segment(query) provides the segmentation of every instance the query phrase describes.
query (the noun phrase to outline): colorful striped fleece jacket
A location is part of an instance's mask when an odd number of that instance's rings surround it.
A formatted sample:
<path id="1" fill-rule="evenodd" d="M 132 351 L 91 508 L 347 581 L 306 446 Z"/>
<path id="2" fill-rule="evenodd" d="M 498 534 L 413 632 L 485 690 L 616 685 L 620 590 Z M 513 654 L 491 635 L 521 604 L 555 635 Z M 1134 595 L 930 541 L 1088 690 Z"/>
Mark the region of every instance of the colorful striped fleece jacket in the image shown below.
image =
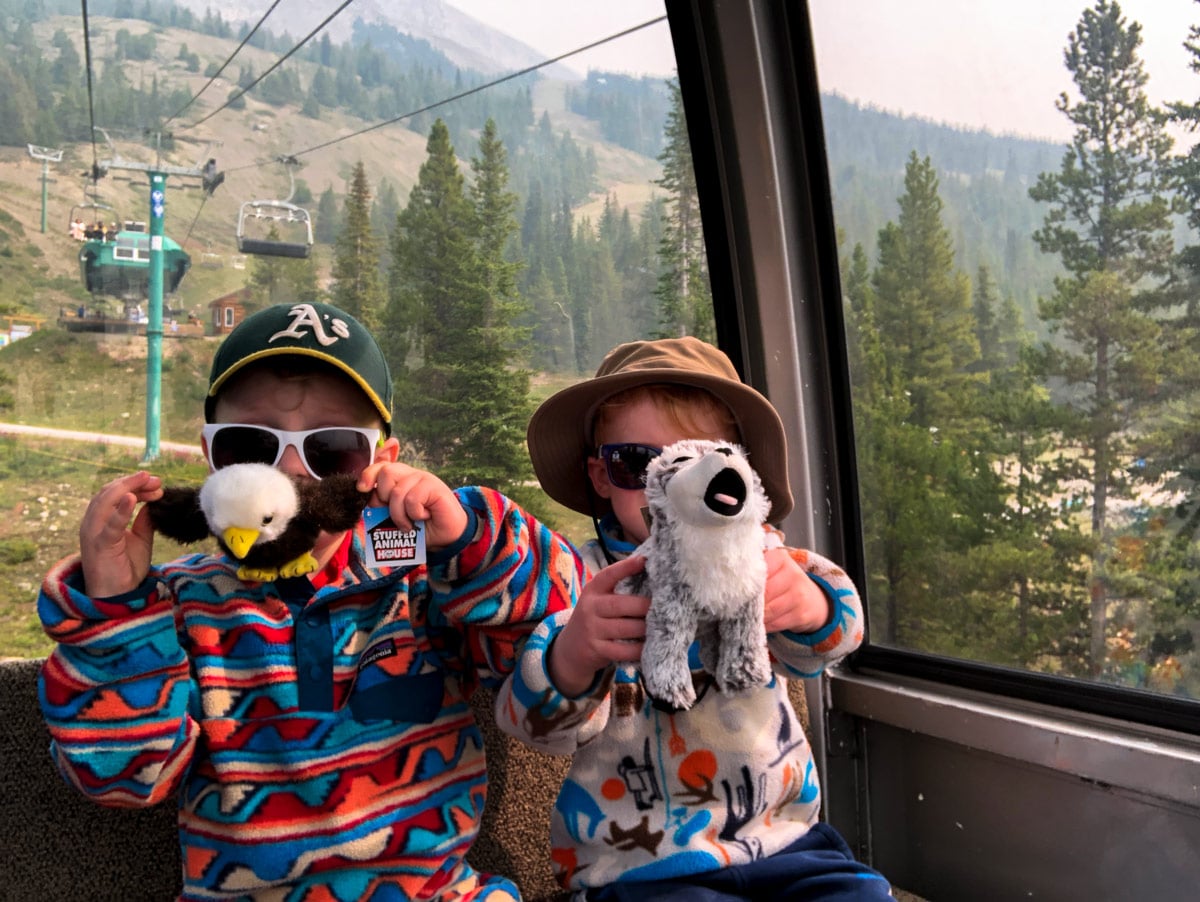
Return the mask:
<path id="1" fill-rule="evenodd" d="M 622 881 L 656 881 L 741 864 L 777 853 L 805 834 L 817 819 L 820 799 L 818 776 L 807 740 L 787 695 L 786 678 L 816 677 L 827 665 L 854 650 L 862 640 L 862 604 L 853 583 L 841 569 L 816 553 L 792 550 L 791 554 L 826 593 L 834 616 L 824 628 L 813 634 L 773 633 L 767 637 L 775 676 L 770 684 L 741 694 L 724 694 L 706 683 L 695 642 L 689 652 L 698 699 L 692 709 L 674 714 L 658 708 L 647 695 L 636 663 L 611 666 L 583 698 L 565 698 L 549 681 L 546 654 L 572 612 L 565 610 L 547 619 L 527 642 L 513 678 L 496 698 L 497 721 L 502 729 L 547 753 L 575 755 L 551 816 L 551 845 L 555 875 L 563 887 L 580 891 Z M 591 574 L 606 564 L 595 540 L 582 551 Z M 609 549 L 622 558 L 634 550 L 631 544 L 608 537 Z"/>
<path id="2" fill-rule="evenodd" d="M 487 792 L 483 740 L 466 698 L 479 683 L 497 688 L 513 667 L 517 646 L 545 616 L 572 606 L 582 577 L 582 564 L 568 544 L 497 492 L 468 487 L 456 492 L 470 520 L 462 539 L 415 568 L 368 569 L 363 566 L 361 520 L 341 576 L 314 592 L 307 577 L 244 584 L 226 558 L 196 554 L 153 569 L 140 588 L 123 596 L 96 600 L 83 594 L 78 556 L 61 561 L 46 577 L 38 607 L 46 632 L 59 644 L 41 668 L 40 699 L 57 765 L 69 782 L 97 801 L 110 806 L 148 806 L 178 793 L 184 899 L 359 900 L 513 900 L 520 897 L 510 880 L 476 874 L 463 858 L 478 831 Z"/>

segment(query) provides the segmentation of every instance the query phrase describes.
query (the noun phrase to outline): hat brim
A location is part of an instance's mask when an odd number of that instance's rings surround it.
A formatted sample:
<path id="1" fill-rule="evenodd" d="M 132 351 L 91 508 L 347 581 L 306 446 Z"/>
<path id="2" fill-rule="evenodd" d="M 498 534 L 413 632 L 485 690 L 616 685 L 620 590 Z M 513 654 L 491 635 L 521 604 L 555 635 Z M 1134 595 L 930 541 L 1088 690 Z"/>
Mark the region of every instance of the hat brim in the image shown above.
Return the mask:
<path id="1" fill-rule="evenodd" d="M 740 444 L 747 450 L 750 464 L 758 474 L 771 504 L 770 521 L 779 522 L 792 510 L 793 502 L 788 482 L 786 435 L 781 419 L 767 399 L 751 387 L 724 378 L 670 368 L 621 372 L 589 379 L 563 389 L 544 401 L 532 415 L 527 432 L 528 447 L 535 473 L 545 494 L 573 511 L 593 515 L 596 504 L 586 470 L 586 459 L 594 454 L 591 432 L 596 411 L 604 400 L 627 389 L 654 384 L 688 385 L 707 390 L 730 409 L 738 424 Z"/>

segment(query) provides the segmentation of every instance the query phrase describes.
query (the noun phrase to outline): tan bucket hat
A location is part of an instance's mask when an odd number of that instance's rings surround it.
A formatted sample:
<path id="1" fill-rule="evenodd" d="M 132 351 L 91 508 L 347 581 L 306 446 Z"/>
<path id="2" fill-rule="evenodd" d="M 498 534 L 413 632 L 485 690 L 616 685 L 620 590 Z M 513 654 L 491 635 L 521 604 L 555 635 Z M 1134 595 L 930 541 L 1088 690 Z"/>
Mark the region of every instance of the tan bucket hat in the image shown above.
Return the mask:
<path id="1" fill-rule="evenodd" d="M 633 387 L 651 384 L 693 385 L 711 393 L 731 410 L 738 425 L 742 444 L 771 501 L 770 521 L 779 523 L 794 507 L 788 481 L 786 435 L 779 414 L 764 396 L 741 381 L 730 359 L 720 349 L 693 337 L 630 342 L 615 347 L 603 360 L 593 378 L 568 387 L 547 398 L 533 413 L 527 431 L 528 448 L 537 478 L 546 494 L 566 507 L 588 515 L 594 511 L 590 485 L 584 467 L 584 460 L 595 453 L 592 432 L 596 411 L 605 399 Z"/>

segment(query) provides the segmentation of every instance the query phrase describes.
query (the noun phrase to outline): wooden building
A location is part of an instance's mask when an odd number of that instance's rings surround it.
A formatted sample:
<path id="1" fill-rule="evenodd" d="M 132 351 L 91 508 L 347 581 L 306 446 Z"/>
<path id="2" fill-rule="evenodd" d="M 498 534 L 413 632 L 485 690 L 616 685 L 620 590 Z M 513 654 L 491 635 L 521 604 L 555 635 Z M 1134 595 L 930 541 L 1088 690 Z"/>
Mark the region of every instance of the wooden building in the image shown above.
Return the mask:
<path id="1" fill-rule="evenodd" d="M 243 288 L 218 298 L 210 302 L 212 335 L 223 335 L 228 333 L 246 318 L 246 305 L 250 296 L 250 288 Z"/>

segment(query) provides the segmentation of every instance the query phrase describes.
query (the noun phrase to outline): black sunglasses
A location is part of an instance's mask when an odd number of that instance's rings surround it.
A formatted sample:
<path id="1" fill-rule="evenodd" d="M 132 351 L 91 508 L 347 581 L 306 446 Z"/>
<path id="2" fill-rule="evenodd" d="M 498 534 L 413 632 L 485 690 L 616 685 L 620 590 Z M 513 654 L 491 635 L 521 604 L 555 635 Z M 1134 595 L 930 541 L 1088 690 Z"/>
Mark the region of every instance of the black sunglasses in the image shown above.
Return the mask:
<path id="1" fill-rule="evenodd" d="M 597 451 L 597 456 L 604 460 L 609 481 L 615 487 L 628 490 L 644 489 L 647 469 L 650 462 L 661 454 L 662 448 L 638 443 L 614 443 L 601 445 Z"/>
<path id="2" fill-rule="evenodd" d="M 382 432 L 373 428 L 344 427 L 329 427 L 300 431 L 280 430 L 264 426 L 241 424 L 207 424 L 202 429 L 208 452 L 209 464 L 216 470 L 235 464 L 258 463 L 276 466 L 289 446 L 295 447 L 308 473 L 318 479 L 337 474 L 358 474 L 373 462 L 375 450 Z"/>

